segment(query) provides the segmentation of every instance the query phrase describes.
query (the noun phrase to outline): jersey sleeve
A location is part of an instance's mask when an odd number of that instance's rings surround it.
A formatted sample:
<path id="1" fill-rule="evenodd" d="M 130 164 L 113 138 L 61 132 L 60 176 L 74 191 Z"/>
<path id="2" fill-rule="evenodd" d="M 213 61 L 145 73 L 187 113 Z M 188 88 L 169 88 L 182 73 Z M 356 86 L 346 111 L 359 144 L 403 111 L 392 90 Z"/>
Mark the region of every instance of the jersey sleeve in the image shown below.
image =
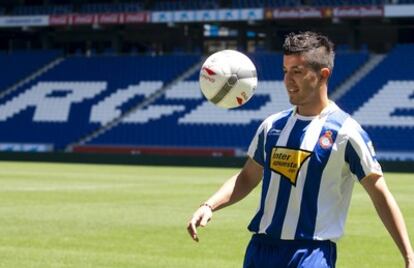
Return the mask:
<path id="1" fill-rule="evenodd" d="M 372 173 L 383 175 L 382 170 L 380 165 L 377 160 L 374 148 L 371 140 L 368 134 L 357 124 L 349 137 L 349 139 L 345 151 L 345 160 L 349 165 L 351 172 L 356 175 L 359 181 L 368 175 Z"/>
<path id="2" fill-rule="evenodd" d="M 250 157 L 263 167 L 264 165 L 264 157 L 265 153 L 264 150 L 265 130 L 265 122 L 263 122 L 259 127 L 256 132 L 251 142 L 247 153 L 249 157 Z"/>

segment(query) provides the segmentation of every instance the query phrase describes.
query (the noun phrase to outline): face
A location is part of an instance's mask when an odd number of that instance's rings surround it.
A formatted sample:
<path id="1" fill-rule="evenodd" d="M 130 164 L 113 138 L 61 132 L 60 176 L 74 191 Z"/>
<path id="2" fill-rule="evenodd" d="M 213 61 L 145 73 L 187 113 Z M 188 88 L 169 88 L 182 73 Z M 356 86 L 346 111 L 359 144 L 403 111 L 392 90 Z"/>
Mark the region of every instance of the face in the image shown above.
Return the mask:
<path id="1" fill-rule="evenodd" d="M 304 57 L 300 55 L 284 55 L 283 61 L 284 81 L 287 91 L 289 97 L 290 103 L 299 107 L 302 106 L 310 106 L 317 103 L 320 99 L 321 93 L 320 87 L 321 83 L 321 78 L 320 74 L 316 72 L 312 69 L 306 65 L 306 62 Z"/>

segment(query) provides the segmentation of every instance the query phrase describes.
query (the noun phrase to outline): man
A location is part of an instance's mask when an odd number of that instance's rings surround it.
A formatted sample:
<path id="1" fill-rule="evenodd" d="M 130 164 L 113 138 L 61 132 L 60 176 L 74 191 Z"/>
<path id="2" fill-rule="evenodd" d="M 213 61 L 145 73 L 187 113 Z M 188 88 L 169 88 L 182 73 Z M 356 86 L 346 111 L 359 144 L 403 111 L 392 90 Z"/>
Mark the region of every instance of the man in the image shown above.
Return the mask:
<path id="1" fill-rule="evenodd" d="M 305 32 L 297 34 L 292 33 L 287 36 L 283 45 L 284 53 L 283 63 L 284 81 L 290 101 L 295 108 L 272 115 L 263 121 L 249 147 L 247 160 L 241 171 L 230 179 L 195 212 L 187 227 L 189 233 L 194 240 L 198 241 L 196 227 L 205 226 L 212 217 L 212 212 L 235 203 L 245 197 L 262 179 L 262 191 L 259 207 L 248 228 L 254 234 L 247 248 L 243 267 L 313 267 L 335 267 L 336 257 L 336 242 L 343 234 L 345 221 L 349 206 L 354 181 L 358 180 L 368 193 L 382 221 L 397 245 L 405 261 L 407 268 L 414 268 L 414 256 L 402 215 L 384 180 L 381 168 L 376 159 L 371 141 L 360 125 L 327 98 L 327 82 L 332 72 L 334 59 L 333 43 L 326 37 L 312 32 Z"/>

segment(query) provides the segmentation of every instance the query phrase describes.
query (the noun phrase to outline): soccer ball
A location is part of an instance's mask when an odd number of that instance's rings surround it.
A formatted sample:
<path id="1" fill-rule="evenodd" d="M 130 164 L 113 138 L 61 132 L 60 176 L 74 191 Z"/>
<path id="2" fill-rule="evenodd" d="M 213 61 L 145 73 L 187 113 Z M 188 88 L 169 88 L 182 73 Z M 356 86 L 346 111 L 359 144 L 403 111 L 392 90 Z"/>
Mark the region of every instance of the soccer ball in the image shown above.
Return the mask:
<path id="1" fill-rule="evenodd" d="M 258 83 L 256 68 L 254 64 L 247 56 L 240 52 L 233 50 L 222 50 L 209 56 L 203 64 L 200 71 L 199 82 L 202 93 L 211 103 L 223 108 L 236 108 L 246 103 L 253 95 Z"/>

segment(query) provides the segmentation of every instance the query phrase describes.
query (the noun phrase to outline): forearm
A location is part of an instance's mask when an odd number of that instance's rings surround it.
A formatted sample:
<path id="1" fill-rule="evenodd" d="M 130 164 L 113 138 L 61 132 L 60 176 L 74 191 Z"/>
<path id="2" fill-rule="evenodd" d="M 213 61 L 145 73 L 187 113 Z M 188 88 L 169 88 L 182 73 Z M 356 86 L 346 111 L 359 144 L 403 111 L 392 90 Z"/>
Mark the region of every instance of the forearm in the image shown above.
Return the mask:
<path id="1" fill-rule="evenodd" d="M 380 195 L 376 197 L 374 204 L 378 214 L 380 217 L 386 228 L 392 237 L 406 261 L 410 258 L 413 258 L 413 250 L 409 238 L 406 226 L 404 221 L 403 216 L 394 198 L 390 192 L 386 192 L 384 195 Z"/>
<path id="2" fill-rule="evenodd" d="M 393 196 L 386 185 L 385 180 L 380 174 L 371 173 L 360 181 L 370 196 L 376 209 L 378 214 L 386 228 L 394 240 L 406 262 L 406 267 L 413 267 L 412 261 L 413 255 L 413 250 L 409 238 L 406 226 L 401 212 Z"/>
<path id="3" fill-rule="evenodd" d="M 225 207 L 235 203 L 239 201 L 249 194 L 260 182 L 263 170 L 261 166 L 256 163 L 255 161 L 250 158 L 249 157 L 243 168 L 239 173 L 232 177 L 212 196 L 205 202 L 214 209 L 212 210 L 217 210 Z"/>
<path id="4" fill-rule="evenodd" d="M 199 226 L 206 226 L 212 216 L 212 211 L 228 206 L 242 199 L 260 182 L 263 170 L 263 168 L 252 159 L 249 156 L 241 172 L 232 177 L 224 183 L 222 187 L 205 202 L 208 205 L 199 207 L 193 215 L 187 226 L 188 231 L 193 240 L 198 241 L 197 228 Z"/>
<path id="5" fill-rule="evenodd" d="M 255 187 L 248 184 L 241 178 L 240 173 L 235 175 L 225 182 L 221 188 L 205 202 L 212 207 L 214 211 L 225 207 L 235 203 L 239 201 L 245 197 Z"/>

